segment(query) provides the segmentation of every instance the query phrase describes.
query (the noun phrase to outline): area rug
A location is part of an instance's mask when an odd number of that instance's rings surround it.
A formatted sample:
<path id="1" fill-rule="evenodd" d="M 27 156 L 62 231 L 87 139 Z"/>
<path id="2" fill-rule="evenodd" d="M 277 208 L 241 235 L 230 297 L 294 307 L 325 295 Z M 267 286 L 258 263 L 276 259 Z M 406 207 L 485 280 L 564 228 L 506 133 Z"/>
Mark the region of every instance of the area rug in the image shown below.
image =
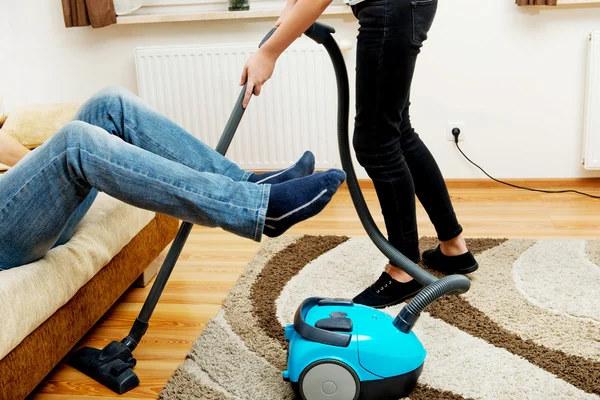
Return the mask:
<path id="1" fill-rule="evenodd" d="M 480 269 L 471 275 L 472 289 L 464 295 L 443 298 L 427 308 L 414 330 L 428 351 L 423 373 L 410 399 L 600 399 L 600 241 L 560 240 L 471 239 L 467 243 L 480 262 Z M 281 380 L 281 371 L 285 369 L 286 347 L 282 327 L 292 321 L 295 310 L 303 299 L 311 296 L 352 297 L 374 281 L 380 274 L 387 261 L 367 238 L 351 238 L 335 236 L 304 236 L 300 237 L 284 237 L 268 241 L 254 257 L 226 299 L 220 314 L 209 322 L 189 353 L 184 364 L 178 368 L 160 395 L 161 399 L 196 399 L 219 400 L 240 399 L 263 400 L 294 399 L 290 385 Z M 433 247 L 435 240 L 426 238 L 421 241 L 422 249 Z M 400 310 L 400 305 L 385 310 L 394 316 Z"/>

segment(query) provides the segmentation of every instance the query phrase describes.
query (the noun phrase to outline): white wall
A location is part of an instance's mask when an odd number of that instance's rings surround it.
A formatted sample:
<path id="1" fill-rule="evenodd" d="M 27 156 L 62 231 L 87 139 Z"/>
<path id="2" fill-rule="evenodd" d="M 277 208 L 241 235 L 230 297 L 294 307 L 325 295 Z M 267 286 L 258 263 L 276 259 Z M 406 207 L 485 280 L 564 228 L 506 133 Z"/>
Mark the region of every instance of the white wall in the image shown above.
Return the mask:
<path id="1" fill-rule="evenodd" d="M 586 58 L 589 32 L 600 29 L 600 7 L 534 10 L 516 7 L 511 0 L 442 0 L 436 20 L 419 61 L 412 94 L 412 115 L 415 126 L 438 160 L 445 176 L 449 178 L 482 177 L 481 173 L 466 163 L 445 138 L 447 121 L 461 120 L 467 123 L 464 150 L 493 174 L 500 177 L 558 178 L 600 175 L 584 171 L 581 165 L 581 140 Z M 216 21 L 162 24 L 113 26 L 97 30 L 89 28 L 65 29 L 59 2 L 52 0 L 25 0 L 14 2 L 0 0 L 0 48 L 0 93 L 9 109 L 21 103 L 82 101 L 94 91 L 108 84 L 116 84 L 137 92 L 133 53 L 135 46 L 258 41 L 273 21 Z M 325 22 L 337 27 L 339 39 L 354 40 L 357 25 L 352 16 L 326 18 Z M 354 69 L 353 59 L 348 61 L 350 72 Z M 268 96 L 268 85 L 262 95 Z"/>

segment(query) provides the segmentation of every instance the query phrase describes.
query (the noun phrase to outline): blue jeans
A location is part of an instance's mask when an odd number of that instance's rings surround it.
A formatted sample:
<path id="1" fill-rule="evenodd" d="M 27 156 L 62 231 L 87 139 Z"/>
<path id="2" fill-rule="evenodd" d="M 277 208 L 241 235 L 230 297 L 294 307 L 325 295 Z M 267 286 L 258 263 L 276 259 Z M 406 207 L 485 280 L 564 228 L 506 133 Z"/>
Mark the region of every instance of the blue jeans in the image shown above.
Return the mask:
<path id="1" fill-rule="evenodd" d="M 119 88 L 107 88 L 90 98 L 79 110 L 74 120 L 66 125 L 43 145 L 34 150 L 0 178 L 0 269 L 8 269 L 41 259 L 48 250 L 69 240 L 100 191 L 131 205 L 165 214 L 200 225 L 213 227 L 218 226 L 237 235 L 259 241 L 262 235 L 270 192 L 270 184 L 258 185 L 246 181 L 251 174 L 243 170 L 198 140 L 171 121 L 148 107 L 132 94 Z"/>

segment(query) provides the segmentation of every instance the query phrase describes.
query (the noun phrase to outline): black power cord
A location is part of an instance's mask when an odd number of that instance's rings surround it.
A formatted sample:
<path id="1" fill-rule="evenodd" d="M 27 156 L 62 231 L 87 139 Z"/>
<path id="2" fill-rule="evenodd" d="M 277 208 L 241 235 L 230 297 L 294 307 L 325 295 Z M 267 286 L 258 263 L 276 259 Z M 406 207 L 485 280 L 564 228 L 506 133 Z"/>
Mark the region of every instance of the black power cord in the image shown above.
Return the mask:
<path id="1" fill-rule="evenodd" d="M 488 174 L 484 169 L 474 162 L 463 152 L 458 143 L 459 142 L 460 128 L 454 128 L 451 132 L 454 137 L 454 141 L 456 146 L 459 151 L 465 158 L 468 161 L 484 173 L 487 177 L 496 182 L 502 184 L 518 189 L 536 192 L 545 193 L 555 194 L 566 193 L 572 193 L 581 195 L 596 199 L 600 199 L 600 196 L 590 194 L 576 190 L 572 189 L 558 190 L 548 190 L 529 188 L 509 183 L 495 178 Z"/>

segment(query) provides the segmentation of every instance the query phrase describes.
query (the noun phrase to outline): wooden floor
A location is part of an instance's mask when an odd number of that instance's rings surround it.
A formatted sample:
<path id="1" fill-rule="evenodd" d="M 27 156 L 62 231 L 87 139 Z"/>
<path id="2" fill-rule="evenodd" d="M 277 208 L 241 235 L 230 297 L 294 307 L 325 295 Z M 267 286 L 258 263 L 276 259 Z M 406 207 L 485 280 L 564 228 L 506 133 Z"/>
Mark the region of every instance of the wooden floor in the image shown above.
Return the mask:
<path id="1" fill-rule="evenodd" d="M 135 370 L 141 380 L 141 385 L 126 395 L 116 396 L 107 389 L 70 367 L 61 363 L 30 397 L 42 400 L 97 398 L 156 398 L 174 370 L 180 364 L 208 320 L 216 315 L 220 308 L 220 304 L 259 245 L 219 230 L 195 227 L 152 318 L 150 329 L 135 352 L 138 362 Z M 450 182 L 450 190 L 457 213 L 467 236 L 475 237 L 572 238 L 598 238 L 600 234 L 600 201 L 575 195 L 554 195 L 525 192 L 486 184 L 479 187 Z M 113 339 L 121 339 L 126 335 L 149 291 L 149 288 L 131 288 L 83 340 L 81 344 L 97 347 L 102 347 Z M 331 205 L 317 217 L 293 228 L 288 234 L 334 234 L 354 236 L 365 236 L 352 205 L 348 192 L 344 188 L 334 199 Z M 419 229 L 422 235 L 433 235 L 434 231 L 423 210 L 418 208 Z M 380 214 L 374 189 L 365 189 L 365 196 L 375 215 Z M 578 189 L 600 194 L 600 182 L 578 182 Z M 382 222 L 381 217 L 375 217 L 378 223 Z"/>

